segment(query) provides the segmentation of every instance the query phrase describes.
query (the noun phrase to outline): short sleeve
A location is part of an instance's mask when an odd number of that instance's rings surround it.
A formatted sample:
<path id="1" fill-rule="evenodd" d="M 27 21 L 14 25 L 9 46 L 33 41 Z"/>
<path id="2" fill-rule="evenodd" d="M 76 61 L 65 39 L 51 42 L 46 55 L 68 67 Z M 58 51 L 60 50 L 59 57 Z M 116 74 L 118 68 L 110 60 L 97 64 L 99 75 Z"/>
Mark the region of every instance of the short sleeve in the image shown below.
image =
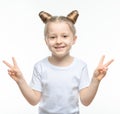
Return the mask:
<path id="1" fill-rule="evenodd" d="M 85 65 L 82 69 L 80 80 L 79 89 L 80 90 L 84 88 L 89 86 L 90 81 L 88 73 L 87 65 Z"/>
<path id="2" fill-rule="evenodd" d="M 42 90 L 42 84 L 41 81 L 42 83 L 41 79 L 42 81 L 40 73 L 40 68 L 38 73 L 38 69 L 37 66 L 34 66 L 32 78 L 30 84 L 30 85 L 32 88 L 33 89 L 41 92 Z"/>

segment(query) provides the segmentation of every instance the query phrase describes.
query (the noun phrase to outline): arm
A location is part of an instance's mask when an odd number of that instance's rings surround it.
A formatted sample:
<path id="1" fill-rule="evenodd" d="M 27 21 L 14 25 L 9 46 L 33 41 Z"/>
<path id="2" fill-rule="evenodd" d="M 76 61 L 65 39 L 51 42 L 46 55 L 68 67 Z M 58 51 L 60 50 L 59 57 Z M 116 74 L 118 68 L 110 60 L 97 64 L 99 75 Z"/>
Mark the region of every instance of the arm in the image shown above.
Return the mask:
<path id="1" fill-rule="evenodd" d="M 105 76 L 107 72 L 108 68 L 108 66 L 114 61 L 112 60 L 111 60 L 105 64 L 103 65 L 104 60 L 105 56 L 102 56 L 102 57 L 98 65 L 98 66 L 94 72 L 90 85 L 86 88 L 82 89 L 80 92 L 80 98 L 83 105 L 87 106 L 91 103 L 95 96 L 97 92 L 100 82 Z"/>
<path id="2" fill-rule="evenodd" d="M 20 89 L 21 91 L 21 92 L 25 98 L 31 105 L 35 105 L 40 101 L 41 93 L 38 91 L 33 90 L 27 83 L 24 78 L 22 73 L 19 68 L 15 59 L 16 58 L 12 58 L 13 64 L 14 65 L 12 65 L 5 61 L 2 62 L 9 67 L 8 72 L 8 73 L 13 80 L 15 80 L 15 81 Z"/>

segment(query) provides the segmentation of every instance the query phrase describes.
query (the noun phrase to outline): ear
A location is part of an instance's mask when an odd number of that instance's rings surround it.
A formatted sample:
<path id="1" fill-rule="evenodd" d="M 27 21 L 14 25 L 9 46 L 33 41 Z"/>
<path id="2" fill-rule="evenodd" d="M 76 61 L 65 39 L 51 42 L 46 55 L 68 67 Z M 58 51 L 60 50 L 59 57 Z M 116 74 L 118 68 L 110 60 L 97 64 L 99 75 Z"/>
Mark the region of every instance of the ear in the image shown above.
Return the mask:
<path id="1" fill-rule="evenodd" d="M 74 36 L 73 39 L 73 43 L 74 45 L 77 39 L 77 36 Z"/>
<path id="2" fill-rule="evenodd" d="M 47 38 L 45 37 L 44 39 L 47 46 Z"/>

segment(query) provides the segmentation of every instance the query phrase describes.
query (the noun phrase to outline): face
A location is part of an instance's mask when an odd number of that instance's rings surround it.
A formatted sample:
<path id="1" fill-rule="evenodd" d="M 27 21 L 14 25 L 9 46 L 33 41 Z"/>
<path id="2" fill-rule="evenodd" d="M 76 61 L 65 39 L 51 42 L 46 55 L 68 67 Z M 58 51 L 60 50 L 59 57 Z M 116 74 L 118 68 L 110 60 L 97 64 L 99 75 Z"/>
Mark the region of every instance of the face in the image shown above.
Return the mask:
<path id="1" fill-rule="evenodd" d="M 51 24 L 50 22 L 48 26 L 47 30 L 48 28 L 47 34 L 45 40 L 47 45 L 49 49 L 52 53 L 52 56 L 58 57 L 69 56 L 69 53 L 72 46 L 75 42 L 76 40 L 76 36 L 74 36 L 72 32 L 67 23 L 63 22 L 51 22 Z"/>

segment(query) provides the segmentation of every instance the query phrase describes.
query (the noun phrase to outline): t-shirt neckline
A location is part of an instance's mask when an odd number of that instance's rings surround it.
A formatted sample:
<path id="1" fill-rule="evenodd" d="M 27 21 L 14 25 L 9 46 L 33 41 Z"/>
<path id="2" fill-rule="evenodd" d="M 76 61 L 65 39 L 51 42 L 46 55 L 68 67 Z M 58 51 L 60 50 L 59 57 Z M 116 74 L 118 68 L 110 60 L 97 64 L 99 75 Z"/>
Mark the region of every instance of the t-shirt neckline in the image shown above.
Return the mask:
<path id="1" fill-rule="evenodd" d="M 52 68 L 60 70 L 64 70 L 69 69 L 75 64 L 76 58 L 73 58 L 73 60 L 71 64 L 67 66 L 58 66 L 51 63 L 50 62 L 48 59 L 49 57 L 46 58 L 47 65 L 48 65 Z"/>

